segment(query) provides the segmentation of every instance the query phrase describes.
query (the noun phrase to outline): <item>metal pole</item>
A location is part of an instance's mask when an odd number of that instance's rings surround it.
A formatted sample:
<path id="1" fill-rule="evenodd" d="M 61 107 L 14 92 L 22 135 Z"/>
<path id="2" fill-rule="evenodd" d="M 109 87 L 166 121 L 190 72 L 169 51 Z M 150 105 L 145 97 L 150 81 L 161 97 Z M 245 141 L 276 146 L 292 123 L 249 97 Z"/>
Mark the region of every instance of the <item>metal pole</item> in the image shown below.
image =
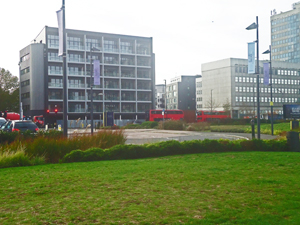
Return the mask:
<path id="1" fill-rule="evenodd" d="M 213 104 L 212 97 L 212 93 L 213 89 L 211 89 L 211 114 L 212 116 Z"/>
<path id="2" fill-rule="evenodd" d="M 271 132 L 272 136 L 274 135 L 273 122 L 273 104 L 272 89 L 272 58 L 271 49 L 271 45 L 269 45 L 270 57 L 270 83 L 271 99 Z"/>
<path id="3" fill-rule="evenodd" d="M 256 26 L 257 36 L 257 138 L 260 139 L 260 107 L 259 90 L 259 71 L 260 73 L 259 68 L 259 39 L 258 26 L 259 28 L 258 21 L 258 16 L 256 16 L 256 22 L 257 28 Z"/>
<path id="4" fill-rule="evenodd" d="M 164 80 L 165 84 L 165 108 L 167 111 L 167 96 L 166 83 L 166 79 Z"/>
<path id="5" fill-rule="evenodd" d="M 63 19 L 63 127 L 63 133 L 66 138 L 68 135 L 68 123 L 67 118 L 68 120 L 67 113 L 68 109 L 67 96 L 68 89 L 67 88 L 67 74 L 66 55 L 66 40 L 65 21 L 65 0 L 62 0 Z"/>
<path id="6" fill-rule="evenodd" d="M 91 42 L 90 51 L 90 82 L 91 94 L 90 92 L 91 96 L 91 135 L 93 135 L 93 91 L 92 76 L 92 44 Z"/>

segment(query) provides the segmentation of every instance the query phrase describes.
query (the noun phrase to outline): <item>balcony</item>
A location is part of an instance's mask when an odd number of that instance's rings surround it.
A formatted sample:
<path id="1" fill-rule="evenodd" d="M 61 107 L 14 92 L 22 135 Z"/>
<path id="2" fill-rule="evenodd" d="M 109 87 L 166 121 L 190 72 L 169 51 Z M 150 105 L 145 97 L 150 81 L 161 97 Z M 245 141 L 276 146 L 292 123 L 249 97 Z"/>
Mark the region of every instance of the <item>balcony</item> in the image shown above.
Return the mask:
<path id="1" fill-rule="evenodd" d="M 68 62 L 82 63 L 85 63 L 87 61 L 83 58 L 68 58 Z"/>
<path id="2" fill-rule="evenodd" d="M 48 87 L 61 88 L 63 87 L 63 84 L 61 83 L 48 83 Z"/>
<path id="3" fill-rule="evenodd" d="M 85 88 L 85 84 L 70 84 L 69 82 L 68 87 L 69 88 Z"/>
<path id="4" fill-rule="evenodd" d="M 62 96 L 53 96 L 49 95 L 48 98 L 50 100 L 63 100 Z"/>
<path id="5" fill-rule="evenodd" d="M 68 44 L 67 49 L 72 50 L 85 50 L 85 47 L 81 45 L 69 45 Z"/>
<path id="6" fill-rule="evenodd" d="M 63 74 L 62 70 L 48 70 L 48 75 L 63 75 Z"/>
<path id="7" fill-rule="evenodd" d="M 62 57 L 56 56 L 48 56 L 48 61 L 52 61 L 53 63 L 53 61 L 62 62 L 63 61 Z"/>
<path id="8" fill-rule="evenodd" d="M 68 100 L 73 100 L 80 101 L 84 101 L 85 100 L 85 96 L 69 96 Z"/>

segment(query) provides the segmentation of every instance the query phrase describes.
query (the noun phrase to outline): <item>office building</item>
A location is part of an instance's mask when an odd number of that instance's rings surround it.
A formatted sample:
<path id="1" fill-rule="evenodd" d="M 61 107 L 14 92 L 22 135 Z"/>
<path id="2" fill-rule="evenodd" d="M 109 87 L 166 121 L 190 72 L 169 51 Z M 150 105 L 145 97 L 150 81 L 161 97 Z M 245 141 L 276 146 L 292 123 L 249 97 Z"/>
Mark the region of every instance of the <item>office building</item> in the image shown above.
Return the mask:
<path id="1" fill-rule="evenodd" d="M 198 101 L 199 109 L 206 110 L 211 110 L 211 109 L 220 111 L 224 110 L 223 105 L 229 102 L 231 106 L 231 114 L 232 118 L 244 118 L 256 116 L 257 98 L 257 92 L 256 75 L 248 74 L 248 60 L 244 59 L 228 58 L 229 59 L 218 60 L 218 61 L 202 64 L 202 81 L 198 80 L 199 84 L 197 88 L 197 97 L 203 101 Z M 296 63 L 280 62 L 272 62 L 272 80 L 273 108 L 275 118 L 281 116 L 283 112 L 283 104 L 291 104 L 300 103 L 300 95 L 299 90 L 300 78 L 299 74 L 300 64 Z M 261 114 L 265 119 L 270 114 L 271 90 L 270 85 L 263 85 L 263 63 L 269 61 L 260 61 L 260 76 L 259 80 L 260 94 L 260 106 Z"/>
<path id="2" fill-rule="evenodd" d="M 93 87 L 93 106 L 94 118 L 99 118 L 102 112 L 114 111 L 116 119 L 132 119 L 139 118 L 144 119 L 145 111 L 155 107 L 155 57 L 153 52 L 152 37 L 143 37 L 66 29 L 67 54 L 67 91 L 68 119 L 71 120 L 90 116 L 91 102 L 90 88 L 91 82 L 90 77 L 91 69 L 90 67 L 91 59 L 96 59 L 100 61 L 100 85 Z M 20 51 L 20 75 L 22 99 L 24 114 L 29 116 L 38 115 L 46 115 L 51 119 L 62 119 L 63 105 L 63 66 L 62 57 L 58 57 L 58 29 L 46 26 L 42 30 L 31 44 Z M 54 108 L 58 109 L 57 115 L 54 115 Z M 50 111 L 49 116 L 45 113 L 48 108 Z M 92 46 L 96 48 L 93 52 L 91 50 Z"/>
<path id="3" fill-rule="evenodd" d="M 276 10 L 273 10 L 270 18 L 271 22 L 271 34 L 272 56 L 272 61 L 283 61 L 295 63 L 300 63 L 300 29 L 299 31 L 300 23 L 300 2 L 292 4 L 292 10 L 285 12 L 276 13 Z"/>
<path id="4" fill-rule="evenodd" d="M 167 84 L 166 90 L 167 98 L 167 109 L 171 109 L 192 110 L 196 110 L 196 78 L 200 77 L 200 75 L 181 75 L 170 80 L 170 84 Z"/>

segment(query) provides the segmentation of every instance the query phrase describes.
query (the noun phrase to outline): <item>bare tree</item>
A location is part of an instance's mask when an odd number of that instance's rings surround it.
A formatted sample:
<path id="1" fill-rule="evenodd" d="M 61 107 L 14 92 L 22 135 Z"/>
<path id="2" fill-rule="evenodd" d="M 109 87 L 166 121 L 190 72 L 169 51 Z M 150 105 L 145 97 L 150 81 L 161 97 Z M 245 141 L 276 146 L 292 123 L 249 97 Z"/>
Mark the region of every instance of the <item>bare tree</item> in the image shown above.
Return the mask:
<path id="1" fill-rule="evenodd" d="M 230 115 L 231 108 L 231 104 L 228 98 L 226 98 L 226 101 L 222 104 L 224 105 L 222 105 L 224 110 L 227 115 Z"/>

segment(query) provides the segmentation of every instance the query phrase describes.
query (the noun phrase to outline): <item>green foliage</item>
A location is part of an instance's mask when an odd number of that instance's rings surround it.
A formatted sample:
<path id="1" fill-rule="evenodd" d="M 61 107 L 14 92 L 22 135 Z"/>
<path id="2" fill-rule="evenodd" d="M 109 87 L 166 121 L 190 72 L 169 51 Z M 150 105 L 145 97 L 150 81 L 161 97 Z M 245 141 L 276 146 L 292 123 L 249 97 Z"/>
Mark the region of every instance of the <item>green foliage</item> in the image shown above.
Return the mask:
<path id="1" fill-rule="evenodd" d="M 62 162 L 81 162 L 88 161 L 109 160 L 132 159 L 163 156 L 184 154 L 205 153 L 235 152 L 242 151 L 288 151 L 288 146 L 286 140 L 260 140 L 256 139 L 252 140 L 239 140 L 235 141 L 223 140 L 212 140 L 206 139 L 202 141 L 198 140 L 180 142 L 172 140 L 172 141 L 161 142 L 152 144 L 136 145 L 117 145 L 109 149 L 104 150 L 100 148 L 94 148 L 86 151 L 76 150 L 66 154 L 62 160 Z"/>
<path id="2" fill-rule="evenodd" d="M 185 125 L 184 121 L 178 120 L 166 120 L 164 121 L 160 121 L 158 127 L 160 128 L 158 129 L 173 130 L 184 130 L 184 125 Z"/>
<path id="3" fill-rule="evenodd" d="M 45 159 L 43 156 L 37 157 L 29 157 L 22 148 L 21 148 L 16 151 L 8 151 L 1 153 L 0 151 L 0 168 L 11 167 L 30 166 L 36 165 L 40 165 L 45 164 Z"/>
<path id="4" fill-rule="evenodd" d="M 205 131 L 210 130 L 210 124 L 207 122 L 198 122 L 196 123 L 187 124 L 189 125 L 186 127 L 187 132 L 188 131 Z"/>
<path id="5" fill-rule="evenodd" d="M 142 123 L 141 126 L 145 129 L 151 129 L 157 127 L 159 123 L 156 121 L 146 121 Z"/>
<path id="6" fill-rule="evenodd" d="M 0 148 L 0 152 L 4 153 L 9 151 L 9 149 L 15 150 L 23 146 L 25 147 L 25 154 L 31 158 L 38 157 L 45 157 L 45 160 L 49 163 L 56 163 L 65 156 L 65 155 L 73 150 L 78 149 L 85 150 L 93 147 L 100 148 L 109 148 L 115 145 L 120 144 L 124 144 L 126 140 L 123 130 L 104 130 L 94 133 L 94 136 L 89 135 L 85 135 L 77 134 L 72 136 L 68 138 L 64 138 L 61 132 L 50 132 L 45 135 L 41 134 L 43 133 L 37 135 L 32 138 L 24 138 L 22 135 L 20 139 L 15 139 L 15 141 L 9 144 L 4 145 Z"/>
<path id="7" fill-rule="evenodd" d="M 158 126 L 158 122 L 156 121 L 146 121 L 141 124 L 128 124 L 123 128 L 128 129 L 152 129 Z"/>
<path id="8" fill-rule="evenodd" d="M 12 75 L 9 71 L 2 68 L 0 68 L 0 94 L 1 98 L 0 105 L 0 111 L 6 111 L 4 110 L 17 112 L 19 109 L 19 84 L 18 77 Z"/>

